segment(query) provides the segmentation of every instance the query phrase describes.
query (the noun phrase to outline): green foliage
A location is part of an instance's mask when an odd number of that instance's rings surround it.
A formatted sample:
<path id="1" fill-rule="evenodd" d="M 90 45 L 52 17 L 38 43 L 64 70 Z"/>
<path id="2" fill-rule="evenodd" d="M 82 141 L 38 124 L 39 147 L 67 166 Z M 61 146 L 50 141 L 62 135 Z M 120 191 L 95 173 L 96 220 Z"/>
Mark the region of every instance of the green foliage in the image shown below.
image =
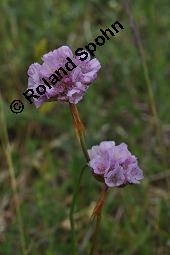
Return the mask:
<path id="1" fill-rule="evenodd" d="M 104 46 L 97 48 L 96 57 L 100 60 L 102 67 L 98 78 L 88 91 L 84 99 L 78 106 L 87 131 L 87 144 L 89 148 L 103 140 L 114 140 L 118 143 L 127 142 L 132 152 L 138 156 L 141 167 L 144 171 L 145 179 L 140 186 L 130 186 L 123 189 L 110 190 L 102 218 L 101 233 L 99 239 L 98 254 L 103 255 L 119 254 L 124 255 L 161 255 L 170 253 L 169 204 L 169 185 L 168 178 L 170 174 L 168 167 L 170 163 L 168 155 L 170 127 L 169 72 L 169 60 L 170 56 L 169 45 L 170 34 L 169 29 L 170 24 L 169 13 L 170 4 L 168 0 L 159 1 L 155 0 L 146 1 L 142 0 L 131 1 L 135 18 L 139 27 L 147 59 L 152 86 L 163 132 L 162 145 L 158 139 L 153 128 L 146 86 L 139 56 L 134 46 L 128 18 L 122 6 L 121 1 L 83 0 L 70 1 L 48 0 L 0 0 L 0 28 L 1 46 L 0 57 L 1 61 L 0 83 L 2 95 L 4 102 L 10 142 L 12 146 L 12 156 L 20 192 L 22 213 L 28 251 L 32 255 L 57 255 L 70 254 L 71 244 L 69 220 L 69 213 L 74 187 L 81 169 L 84 164 L 84 159 L 76 141 L 68 106 L 56 102 L 47 104 L 38 110 L 25 101 L 25 110 L 19 115 L 14 115 L 9 109 L 9 105 L 12 100 L 22 98 L 22 93 L 27 89 L 27 68 L 33 62 L 40 62 L 41 55 L 62 45 L 69 45 L 74 50 L 91 42 L 100 34 L 100 28 L 107 28 L 117 20 L 121 22 L 125 28 L 119 34 L 107 41 Z M 12 197 L 5 156 L 1 150 L 0 159 L 1 163 L 0 186 L 0 255 L 21 254 L 17 222 Z M 89 241 L 93 227 L 90 221 L 90 215 L 100 191 L 100 186 L 86 168 L 81 186 L 75 213 L 76 233 L 80 255 L 88 254 L 89 248 Z M 162 146 L 166 149 L 162 155 Z"/>

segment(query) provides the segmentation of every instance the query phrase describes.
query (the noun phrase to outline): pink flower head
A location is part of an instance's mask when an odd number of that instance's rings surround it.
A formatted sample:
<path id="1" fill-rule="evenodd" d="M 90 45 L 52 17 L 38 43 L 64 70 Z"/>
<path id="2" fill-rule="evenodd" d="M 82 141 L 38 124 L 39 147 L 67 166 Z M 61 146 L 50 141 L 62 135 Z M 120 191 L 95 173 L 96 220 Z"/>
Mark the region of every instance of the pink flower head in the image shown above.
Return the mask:
<path id="1" fill-rule="evenodd" d="M 126 144 L 124 143 L 119 144 L 121 145 L 115 145 L 115 143 L 111 141 L 105 141 L 96 146 L 93 146 L 90 151 L 89 149 L 88 151 L 90 159 L 89 164 L 94 174 L 94 175 L 98 175 L 103 176 L 104 181 L 108 187 L 117 187 L 126 185 L 130 183 L 135 184 L 140 183 L 140 180 L 143 179 L 143 173 L 141 169 L 139 168 L 137 160 L 135 156 L 130 153 Z"/>
<path id="2" fill-rule="evenodd" d="M 63 46 L 59 48 L 46 54 L 42 58 L 43 61 L 42 65 L 35 63 L 31 65 L 28 70 L 28 89 L 33 89 L 38 97 L 34 97 L 34 104 L 38 107 L 43 103 L 47 101 L 54 101 L 56 100 L 64 102 L 69 102 L 75 104 L 77 104 L 83 97 L 90 84 L 96 79 L 97 73 L 101 67 L 99 61 L 95 58 L 90 61 L 90 54 L 86 51 L 84 51 L 84 58 L 81 52 L 81 59 L 73 54 L 71 50 L 68 46 Z M 45 93 L 41 93 L 42 87 L 38 89 L 39 94 L 36 93 L 36 90 L 39 85 L 45 86 Z"/>

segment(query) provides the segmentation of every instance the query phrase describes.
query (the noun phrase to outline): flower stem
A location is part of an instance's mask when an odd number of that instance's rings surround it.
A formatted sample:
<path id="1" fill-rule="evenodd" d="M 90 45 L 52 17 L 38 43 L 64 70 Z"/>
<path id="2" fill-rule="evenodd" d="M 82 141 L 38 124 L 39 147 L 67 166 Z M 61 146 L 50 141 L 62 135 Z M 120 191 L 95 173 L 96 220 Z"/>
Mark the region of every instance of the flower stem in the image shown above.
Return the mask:
<path id="1" fill-rule="evenodd" d="M 90 159 L 89 160 L 89 155 L 88 154 L 86 145 L 85 141 L 84 136 L 80 136 L 80 141 L 81 147 L 85 157 L 85 158 L 88 163 Z"/>
<path id="2" fill-rule="evenodd" d="M 101 214 L 97 216 L 96 221 L 95 227 L 92 239 L 92 244 L 91 249 L 89 255 L 93 255 L 96 249 L 97 242 L 97 238 L 99 233 L 99 231 L 101 220 Z"/>
<path id="3" fill-rule="evenodd" d="M 75 205 L 76 201 L 80 186 L 81 180 L 83 176 L 84 171 L 87 166 L 86 164 L 81 170 L 77 184 L 75 187 L 73 197 L 71 206 L 70 211 L 70 221 L 71 231 L 72 247 L 72 251 L 73 255 L 76 255 L 77 254 L 76 249 L 75 231 L 74 216 Z"/>
<path id="4" fill-rule="evenodd" d="M 96 218 L 96 222 L 94 232 L 92 238 L 92 244 L 89 255 L 93 255 L 96 249 L 97 243 L 97 239 L 99 234 L 99 230 L 101 221 L 102 209 L 104 205 L 105 201 L 108 188 L 105 184 L 104 186 L 99 197 L 99 198 L 93 211 L 92 218 Z"/>
<path id="5" fill-rule="evenodd" d="M 89 162 L 89 156 L 88 154 L 86 145 L 84 136 L 85 132 L 85 129 L 83 124 L 80 118 L 80 116 L 77 108 L 75 104 L 71 104 L 70 102 L 69 107 L 70 105 L 70 109 L 72 116 L 73 122 L 76 134 L 79 142 L 81 146 L 81 148 L 85 157 L 86 161 Z"/>
<path id="6" fill-rule="evenodd" d="M 95 229 L 92 238 L 92 244 L 91 249 L 89 255 L 93 255 L 96 249 L 97 241 L 101 219 L 102 208 L 103 208 L 108 188 L 105 184 L 104 187 L 97 202 L 93 212 L 92 217 L 97 219 L 96 220 Z M 90 160 L 85 142 L 84 134 L 85 132 L 84 126 L 80 118 L 80 116 L 77 107 L 73 104 L 69 104 L 71 113 L 72 115 L 73 122 L 77 137 L 84 155 L 87 162 Z M 79 181 L 74 193 L 73 198 L 72 204 L 70 212 L 70 219 L 72 238 L 72 245 L 73 255 L 76 255 L 75 248 L 75 235 L 74 220 L 74 216 L 73 218 L 74 212 L 75 204 L 80 184 L 82 177 L 83 170 L 80 174 Z"/>
<path id="7" fill-rule="evenodd" d="M 80 118 L 80 116 L 77 108 L 75 104 L 71 104 L 71 103 L 69 104 L 71 115 L 72 115 L 73 123 L 77 138 L 79 142 L 83 153 L 87 162 L 89 162 L 89 157 L 86 145 L 84 136 L 85 130 L 84 126 Z M 80 185 L 83 175 L 85 167 L 87 167 L 87 165 L 85 165 L 82 169 L 80 173 L 80 174 L 77 185 L 75 187 L 73 198 L 70 210 L 70 223 L 71 229 L 72 247 L 72 251 L 73 255 L 76 255 L 77 253 L 76 249 L 75 230 L 74 217 L 74 213 L 75 205 L 77 197 L 79 190 Z"/>

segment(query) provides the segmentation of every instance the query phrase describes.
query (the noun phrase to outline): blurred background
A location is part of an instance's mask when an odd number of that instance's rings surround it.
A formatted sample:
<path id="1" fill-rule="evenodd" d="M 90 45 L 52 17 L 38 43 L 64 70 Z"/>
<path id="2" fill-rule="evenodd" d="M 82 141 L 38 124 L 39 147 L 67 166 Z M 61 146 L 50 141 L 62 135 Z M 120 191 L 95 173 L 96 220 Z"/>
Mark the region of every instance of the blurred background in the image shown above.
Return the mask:
<path id="1" fill-rule="evenodd" d="M 71 239 L 69 219 L 69 213 L 74 187 L 85 161 L 75 136 L 68 105 L 57 102 L 47 103 L 37 110 L 25 100 L 25 110 L 19 114 L 12 113 L 8 105 L 15 99 L 23 100 L 22 93 L 27 89 L 27 69 L 32 62 L 41 62 L 40 58 L 44 53 L 64 45 L 69 45 L 73 51 L 93 41 L 100 33 L 100 28 L 106 29 L 117 20 L 125 27 L 115 37 L 106 42 L 104 46 L 97 48 L 96 55 L 102 66 L 98 77 L 78 106 L 81 116 L 86 128 L 86 140 L 88 148 L 105 140 L 113 140 L 117 143 L 125 142 L 129 145 L 129 149 L 138 157 L 140 165 L 144 172 L 145 178 L 141 185 L 129 186 L 123 189 L 113 189 L 109 191 L 106 203 L 103 211 L 97 255 L 110 255 L 119 254 L 127 255 L 170 254 L 170 159 L 169 155 L 170 141 L 170 89 L 169 85 L 170 73 L 170 52 L 169 48 L 170 36 L 170 4 L 168 0 L 159 1 L 155 0 L 146 1 L 142 0 L 130 1 L 133 15 L 136 21 L 145 53 L 140 54 L 139 45 L 135 46 L 135 31 L 131 30 L 126 8 L 121 1 L 111 0 L 65 0 L 61 1 L 57 0 L 0 0 L 0 79 L 1 103 L 1 122 L 0 133 L 1 137 L 0 166 L 0 255 L 22 254 L 20 237 L 19 233 L 20 225 L 17 220 L 16 209 L 16 201 L 20 204 L 27 254 L 36 255 L 56 255 L 71 254 Z M 95 202 L 98 198 L 101 186 L 86 169 L 81 185 L 75 213 L 76 235 L 79 249 L 78 254 L 84 255 L 88 254 L 93 227 L 90 218 Z M 17 200 L 13 192 L 17 183 L 19 197 Z M 9 152 L 6 131 L 8 131 L 11 153 Z M 152 112 L 155 105 L 158 114 Z M 11 178 L 14 169 L 16 178 Z M 147 79 L 147 72 L 150 80 Z"/>

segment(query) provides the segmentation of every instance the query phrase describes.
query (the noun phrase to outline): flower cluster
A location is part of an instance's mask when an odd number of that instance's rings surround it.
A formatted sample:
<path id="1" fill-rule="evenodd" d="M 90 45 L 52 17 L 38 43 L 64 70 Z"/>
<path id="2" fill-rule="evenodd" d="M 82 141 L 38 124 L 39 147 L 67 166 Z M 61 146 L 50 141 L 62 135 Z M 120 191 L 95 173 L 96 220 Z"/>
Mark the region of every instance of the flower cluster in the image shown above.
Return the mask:
<path id="1" fill-rule="evenodd" d="M 52 77 L 56 70 L 59 74 L 59 68 L 62 73 L 62 77 L 57 77 L 58 81 L 56 85 L 54 85 L 53 80 L 48 81 L 50 86 L 46 86 L 45 94 L 40 92 L 39 91 L 40 95 L 33 96 L 36 107 L 38 107 L 43 103 L 47 101 L 57 101 L 68 102 L 76 104 L 80 101 L 91 83 L 96 79 L 97 73 L 101 67 L 99 61 L 95 58 L 90 61 L 90 54 L 84 51 L 84 54 L 89 57 L 83 58 L 86 60 L 80 60 L 80 57 L 74 56 L 71 50 L 68 46 L 63 46 L 59 48 L 46 54 L 42 58 L 43 62 L 42 65 L 35 63 L 30 66 L 28 70 L 28 89 L 33 89 L 34 91 L 41 84 L 45 85 L 43 81 L 45 79 L 49 79 L 49 77 Z M 74 65 L 74 71 L 72 67 L 71 72 L 67 73 L 62 67 L 66 64 L 68 57 L 71 61 L 72 65 Z"/>
<path id="2" fill-rule="evenodd" d="M 114 141 L 105 141 L 100 143 L 100 145 L 94 146 L 93 146 L 91 150 L 88 150 L 89 155 L 90 159 L 89 164 L 92 170 L 94 175 L 101 176 L 103 177 L 104 181 L 108 187 L 112 187 L 116 186 L 117 187 L 126 185 L 132 183 L 130 184 L 135 184 L 139 183 L 140 180 L 143 179 L 143 173 L 141 169 L 139 168 L 137 160 L 135 156 L 130 153 L 125 143 L 121 143 L 120 145 L 115 145 Z"/>
<path id="3" fill-rule="evenodd" d="M 43 103 L 49 101 L 57 101 L 68 102 L 75 105 L 82 99 L 90 84 L 96 79 L 98 71 L 101 67 L 99 61 L 95 58 L 91 60 L 90 55 L 87 51 L 84 51 L 79 54 L 78 53 L 74 55 L 68 46 L 63 46 L 46 54 L 42 58 L 43 62 L 42 65 L 35 63 L 30 66 L 28 72 L 29 79 L 28 80 L 28 90 L 37 91 L 40 95 L 30 95 L 34 98 L 34 102 L 37 108 Z M 88 150 L 88 155 L 90 159 L 88 163 L 93 173 L 96 178 L 105 182 L 108 187 L 117 187 L 124 186 L 128 184 L 138 184 L 142 178 L 143 180 L 143 173 L 138 164 L 136 157 L 130 153 L 125 143 L 117 145 L 112 141 L 104 141 L 99 144 L 101 145 L 93 146 L 91 150 Z M 66 69 L 70 71 L 68 74 L 63 68 L 65 64 Z M 40 88 L 44 88 L 45 93 L 41 93 Z M 74 111 L 72 112 L 74 121 L 75 121 Z M 77 57 L 82 56 L 82 54 L 86 55 L 82 58 Z M 79 121 L 79 116 L 76 126 Z M 40 84 L 45 83 L 44 86 Z M 70 63 L 72 66 L 70 69 Z"/>

